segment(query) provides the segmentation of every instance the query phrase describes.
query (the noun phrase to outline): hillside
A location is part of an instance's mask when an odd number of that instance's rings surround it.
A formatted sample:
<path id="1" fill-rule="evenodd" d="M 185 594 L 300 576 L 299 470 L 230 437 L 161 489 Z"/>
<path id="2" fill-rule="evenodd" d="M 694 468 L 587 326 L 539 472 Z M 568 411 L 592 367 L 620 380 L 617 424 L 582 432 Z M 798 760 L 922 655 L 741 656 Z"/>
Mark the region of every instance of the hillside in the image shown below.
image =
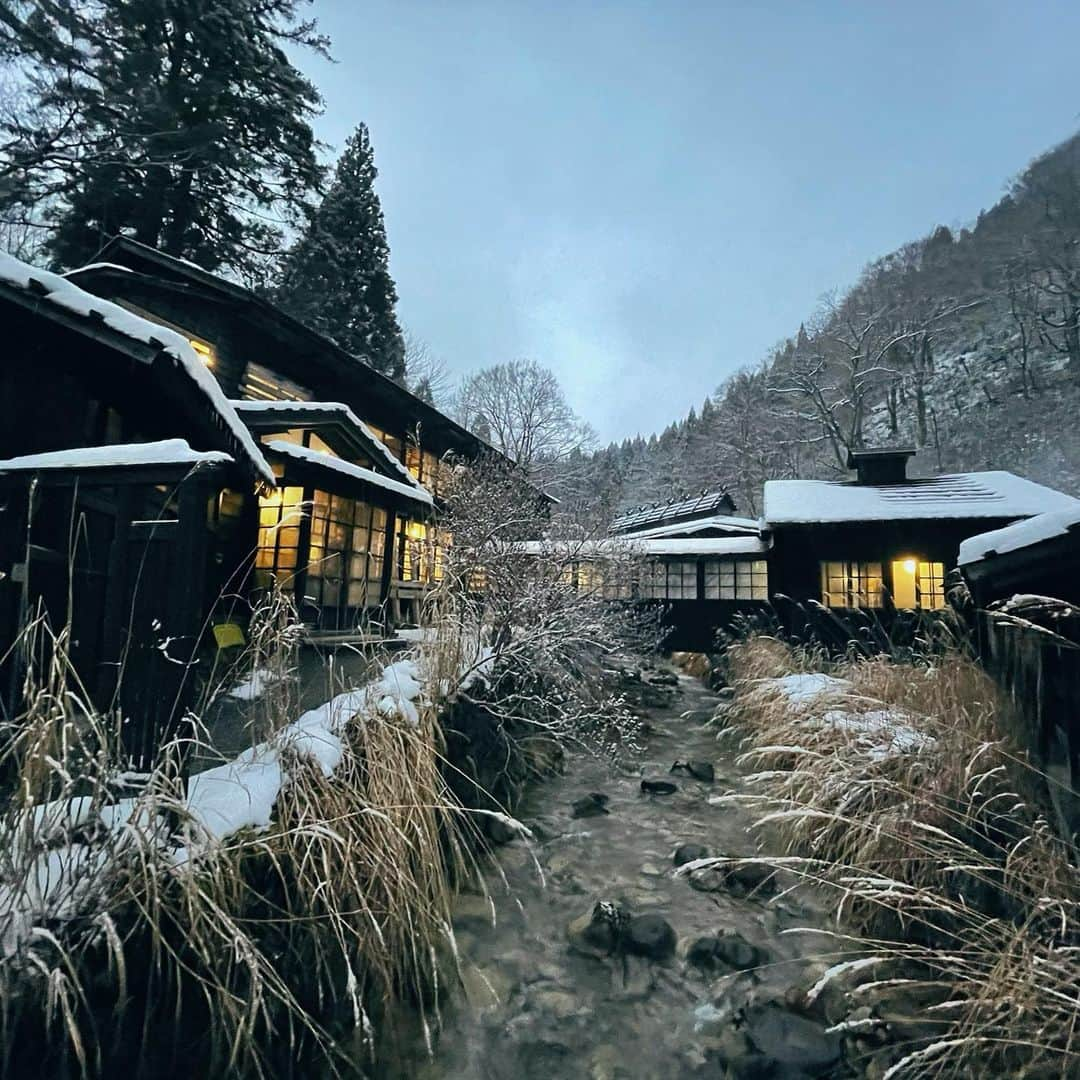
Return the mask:
<path id="1" fill-rule="evenodd" d="M 729 378 L 699 408 L 648 439 L 627 440 L 594 453 L 587 464 L 588 481 L 576 493 L 611 508 L 651 502 L 706 487 L 727 486 L 745 513 L 759 513 L 761 482 L 772 477 L 834 477 L 842 473 L 847 448 L 910 442 L 920 449 L 914 469 L 923 473 L 1002 467 L 1080 495 L 1080 439 L 1075 418 L 1080 414 L 1080 133 L 1029 164 L 998 203 L 956 234 L 944 226 L 867 266 L 857 284 L 846 293 L 829 296 L 791 338 L 780 343 L 769 356 Z"/>

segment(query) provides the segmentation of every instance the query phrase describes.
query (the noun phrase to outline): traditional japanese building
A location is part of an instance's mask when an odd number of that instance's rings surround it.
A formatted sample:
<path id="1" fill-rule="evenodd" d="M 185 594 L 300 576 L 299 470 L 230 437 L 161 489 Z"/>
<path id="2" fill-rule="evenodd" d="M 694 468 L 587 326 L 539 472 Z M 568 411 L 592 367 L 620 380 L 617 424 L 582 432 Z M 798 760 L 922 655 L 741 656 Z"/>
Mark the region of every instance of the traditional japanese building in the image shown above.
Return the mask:
<path id="1" fill-rule="evenodd" d="M 354 633 L 356 628 L 414 618 L 425 587 L 440 570 L 440 541 L 432 511 L 447 480 L 450 459 L 466 460 L 494 452 L 486 443 L 373 367 L 292 318 L 257 293 L 129 239 L 118 236 L 105 247 L 98 261 L 67 276 L 82 288 L 174 329 L 189 339 L 247 427 L 255 434 L 280 483 L 259 499 L 255 584 L 275 578 L 292 589 L 306 622 L 322 633 Z M 234 514 L 256 512 L 232 499 Z M 313 506 L 310 516 L 298 508 Z"/>
<path id="2" fill-rule="evenodd" d="M 790 480 L 767 481 L 764 491 L 764 518 L 774 541 L 770 559 L 770 591 L 798 601 L 814 600 L 831 609 L 887 610 L 892 609 L 932 610 L 945 606 L 945 574 L 957 565 L 961 543 L 971 536 L 1050 511 L 1080 505 L 1073 497 L 1002 470 L 908 479 L 906 465 L 915 452 L 913 448 L 853 451 L 848 462 L 856 477 L 848 481 Z"/>
<path id="3" fill-rule="evenodd" d="M 416 616 L 423 592 L 440 571 L 440 536 L 433 518 L 453 461 L 495 452 L 454 421 L 248 290 L 129 240 L 115 240 L 95 264 L 61 277 L 0 255 L 0 303 L 7 345 L 0 366 L 0 658 L 0 705 L 11 714 L 24 666 L 11 646 L 21 628 L 42 612 L 55 630 L 70 625 L 70 654 L 79 678 L 97 704 L 141 717 L 132 753 L 147 752 L 184 707 L 213 627 L 242 623 L 246 598 L 275 582 L 292 591 L 311 637 L 380 635 Z"/>

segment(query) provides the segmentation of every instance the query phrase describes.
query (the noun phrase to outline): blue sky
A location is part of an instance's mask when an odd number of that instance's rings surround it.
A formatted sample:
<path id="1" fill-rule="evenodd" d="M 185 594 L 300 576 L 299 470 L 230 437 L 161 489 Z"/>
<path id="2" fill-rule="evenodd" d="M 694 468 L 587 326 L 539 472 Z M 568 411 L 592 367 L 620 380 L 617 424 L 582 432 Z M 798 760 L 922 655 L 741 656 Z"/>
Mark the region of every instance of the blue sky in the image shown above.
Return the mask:
<path id="1" fill-rule="evenodd" d="M 726 2 L 420 2 L 413 0 L 316 0 L 313 11 L 332 40 L 336 64 L 302 60 L 327 99 L 318 134 L 338 148 L 357 121 L 370 125 L 403 322 L 458 374 L 517 356 L 534 359 L 556 370 L 575 409 L 593 424 L 603 441 L 660 429 L 699 402 L 735 369 L 758 360 L 813 312 L 823 292 L 851 282 L 865 263 L 940 224 L 960 225 L 997 200 L 1026 161 L 1080 127 L 1080 99 L 1075 80 L 1080 4 L 1049 2 Z"/>

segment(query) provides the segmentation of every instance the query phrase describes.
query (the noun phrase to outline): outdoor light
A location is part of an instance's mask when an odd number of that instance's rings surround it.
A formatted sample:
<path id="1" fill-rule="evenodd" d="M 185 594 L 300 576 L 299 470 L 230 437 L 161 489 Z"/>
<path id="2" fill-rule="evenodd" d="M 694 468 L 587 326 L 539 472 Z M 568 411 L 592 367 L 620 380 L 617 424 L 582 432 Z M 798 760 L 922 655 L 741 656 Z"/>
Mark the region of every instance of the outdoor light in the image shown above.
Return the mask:
<path id="1" fill-rule="evenodd" d="M 903 560 L 903 566 L 906 572 L 914 574 L 916 568 L 916 560 L 911 558 Z"/>

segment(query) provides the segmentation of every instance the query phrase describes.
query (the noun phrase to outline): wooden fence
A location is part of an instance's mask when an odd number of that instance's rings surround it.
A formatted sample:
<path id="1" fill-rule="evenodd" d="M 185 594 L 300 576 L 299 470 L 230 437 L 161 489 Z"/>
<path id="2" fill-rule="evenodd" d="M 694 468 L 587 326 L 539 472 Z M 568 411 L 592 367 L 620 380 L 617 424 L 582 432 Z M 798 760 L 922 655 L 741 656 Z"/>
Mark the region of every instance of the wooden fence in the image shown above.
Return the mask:
<path id="1" fill-rule="evenodd" d="M 1027 750 L 1034 764 L 1047 774 L 1051 797 L 1067 836 L 1080 832 L 1080 609 L 1064 602 L 1031 597 L 1029 603 L 1012 603 L 1003 610 L 982 610 L 977 613 L 977 638 L 980 661 L 998 684 L 1011 698 L 1022 729 L 1014 734 Z"/>

